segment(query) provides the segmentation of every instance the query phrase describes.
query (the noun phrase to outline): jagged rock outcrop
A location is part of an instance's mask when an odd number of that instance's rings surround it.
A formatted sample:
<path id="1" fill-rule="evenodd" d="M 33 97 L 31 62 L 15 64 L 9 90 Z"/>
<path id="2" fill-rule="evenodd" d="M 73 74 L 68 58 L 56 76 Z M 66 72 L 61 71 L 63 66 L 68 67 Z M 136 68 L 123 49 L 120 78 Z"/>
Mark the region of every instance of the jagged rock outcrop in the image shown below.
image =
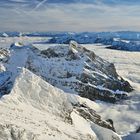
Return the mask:
<path id="1" fill-rule="evenodd" d="M 48 57 L 48 58 L 53 57 L 58 57 L 58 54 L 56 53 L 55 52 L 53 49 L 49 48 L 49 49 L 41 51 L 41 55 L 42 54 Z"/>
<path id="2" fill-rule="evenodd" d="M 11 76 L 11 73 L 6 71 L 7 72 L 0 72 L 0 97 L 3 95 L 7 94 L 11 91 L 12 83 L 11 78 L 10 80 Z"/>
<path id="3" fill-rule="evenodd" d="M 140 126 L 136 131 L 136 133 L 140 133 Z"/>
<path id="4" fill-rule="evenodd" d="M 8 61 L 9 56 L 9 52 L 10 53 L 8 49 L 6 49 L 0 48 L 0 63 L 3 62 L 3 63 Z"/>
<path id="5" fill-rule="evenodd" d="M 74 109 L 77 113 L 78 111 L 78 114 L 87 120 L 88 120 L 100 126 L 111 130 L 115 132 L 115 129 L 113 125 L 108 121 L 106 121 L 102 120 L 101 116 L 96 113 L 96 111 L 90 108 L 84 104 L 73 104 Z"/>
<path id="6" fill-rule="evenodd" d="M 28 62 L 29 65 L 25 66 L 31 70 L 33 70 L 41 76 L 47 81 L 53 85 L 57 86 L 57 87 L 69 92 L 77 92 L 83 97 L 90 98 L 88 99 L 95 100 L 101 100 L 103 101 L 115 103 L 117 101 L 121 99 L 126 99 L 128 95 L 127 94 L 126 92 L 128 92 L 132 91 L 132 86 L 131 88 L 130 84 L 117 74 L 114 64 L 108 62 L 97 56 L 94 52 L 90 51 L 73 41 L 71 41 L 70 46 L 61 46 L 61 45 L 50 48 L 46 50 L 40 51 L 43 56 L 43 61 L 40 55 L 39 58 L 40 59 L 30 60 Z M 41 64 L 37 65 L 36 64 L 40 63 L 36 61 L 42 61 L 44 66 L 44 68 L 40 65 Z"/>

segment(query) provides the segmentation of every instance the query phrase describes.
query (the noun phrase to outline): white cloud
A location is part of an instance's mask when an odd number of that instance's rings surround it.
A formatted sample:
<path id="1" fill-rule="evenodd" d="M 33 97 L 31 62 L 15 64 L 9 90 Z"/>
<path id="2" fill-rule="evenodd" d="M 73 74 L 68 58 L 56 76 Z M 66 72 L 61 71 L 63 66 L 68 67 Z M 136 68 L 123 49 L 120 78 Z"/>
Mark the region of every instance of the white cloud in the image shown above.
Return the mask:
<path id="1" fill-rule="evenodd" d="M 140 14 L 140 7 L 139 5 L 125 6 L 126 5 L 112 7 L 107 5 L 101 4 L 68 4 L 66 5 L 62 4 L 56 5 L 58 4 L 48 4 L 47 6 L 43 8 L 38 10 L 34 9 L 28 9 L 15 7 L 11 9 L 8 10 L 4 8 L 0 8 L 0 14 L 1 12 L 0 18 L 1 20 L 0 25 L 0 29 L 3 30 L 11 30 L 32 31 L 65 31 L 92 31 L 113 30 L 138 30 L 140 27 L 139 22 L 140 24 L 139 12 Z"/>

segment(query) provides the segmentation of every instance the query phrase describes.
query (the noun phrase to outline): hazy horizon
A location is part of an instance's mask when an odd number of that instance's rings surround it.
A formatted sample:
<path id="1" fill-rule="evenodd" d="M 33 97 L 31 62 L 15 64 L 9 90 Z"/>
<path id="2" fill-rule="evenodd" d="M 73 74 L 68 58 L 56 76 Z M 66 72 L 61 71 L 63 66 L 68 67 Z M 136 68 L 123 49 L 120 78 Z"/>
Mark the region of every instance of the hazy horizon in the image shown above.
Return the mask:
<path id="1" fill-rule="evenodd" d="M 1 0 L 0 3 L 0 31 L 8 31 L 31 32 L 35 32 L 33 31 L 40 32 L 57 31 L 84 32 L 117 31 L 139 31 L 140 27 L 140 1 L 133 0 L 75 0 L 21 0 Z"/>

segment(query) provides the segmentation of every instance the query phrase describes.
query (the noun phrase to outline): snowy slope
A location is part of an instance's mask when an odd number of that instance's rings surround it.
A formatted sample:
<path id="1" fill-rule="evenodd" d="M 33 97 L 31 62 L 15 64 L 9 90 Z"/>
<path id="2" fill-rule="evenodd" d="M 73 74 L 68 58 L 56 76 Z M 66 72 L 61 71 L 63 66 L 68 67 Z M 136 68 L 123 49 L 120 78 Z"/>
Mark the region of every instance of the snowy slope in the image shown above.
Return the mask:
<path id="1" fill-rule="evenodd" d="M 82 117 L 74 110 L 72 105 L 67 96 L 64 92 L 52 86 L 43 80 L 26 69 L 21 69 L 20 73 L 16 79 L 14 85 L 10 94 L 2 97 L 0 101 L 0 113 L 3 115 L 0 118 L 0 136 L 1 140 L 7 140 L 5 139 L 14 140 L 26 140 L 24 139 L 31 140 L 60 140 L 70 140 L 74 139 L 81 140 L 102 140 L 100 139 L 106 140 L 106 137 L 108 137 L 108 140 L 114 140 L 111 138 L 115 138 L 116 140 L 120 140 L 119 136 L 111 130 L 96 125 L 92 122 L 86 120 Z M 77 100 L 74 96 L 70 98 L 76 101 Z"/>

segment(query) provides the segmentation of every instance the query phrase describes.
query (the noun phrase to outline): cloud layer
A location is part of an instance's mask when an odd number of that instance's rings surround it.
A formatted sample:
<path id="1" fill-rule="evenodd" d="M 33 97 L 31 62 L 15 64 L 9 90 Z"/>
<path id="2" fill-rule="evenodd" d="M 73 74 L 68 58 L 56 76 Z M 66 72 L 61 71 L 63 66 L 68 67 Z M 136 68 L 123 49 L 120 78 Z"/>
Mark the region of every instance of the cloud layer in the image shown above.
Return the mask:
<path id="1" fill-rule="evenodd" d="M 104 31 L 125 30 L 140 30 L 140 1 L 133 0 L 0 0 L 0 29 L 2 31 L 40 31 Z"/>

